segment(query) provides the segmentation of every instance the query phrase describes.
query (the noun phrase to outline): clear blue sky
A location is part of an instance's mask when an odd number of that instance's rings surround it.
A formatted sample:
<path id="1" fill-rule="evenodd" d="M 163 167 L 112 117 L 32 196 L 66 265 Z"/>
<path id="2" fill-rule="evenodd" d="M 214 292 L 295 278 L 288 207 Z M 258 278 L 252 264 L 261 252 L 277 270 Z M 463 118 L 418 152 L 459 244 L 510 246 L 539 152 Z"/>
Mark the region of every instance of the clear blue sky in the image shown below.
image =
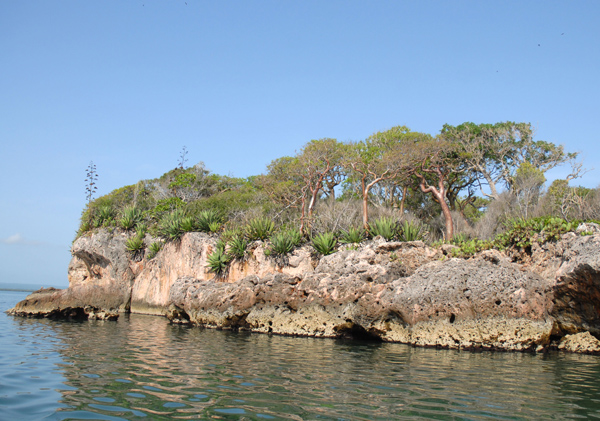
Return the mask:
<path id="1" fill-rule="evenodd" d="M 84 183 L 86 165 L 93 159 L 99 175 L 99 195 L 118 187 L 158 176 L 175 167 L 182 147 L 187 145 L 190 165 L 203 160 L 212 172 L 244 177 L 261 173 L 272 159 L 293 153 L 309 140 L 330 137 L 343 141 L 364 139 L 373 132 L 402 124 L 414 130 L 436 134 L 444 123 L 518 121 L 530 122 L 538 129 L 536 138 L 562 144 L 570 151 L 581 151 L 587 167 L 597 167 L 578 182 L 590 188 L 600 185 L 600 138 L 597 124 L 600 116 L 600 2 L 596 1 L 244 1 L 91 0 L 65 1 L 0 0 L 0 281 L 65 286 L 70 247 L 85 200 Z M 567 168 L 551 172 L 549 178 L 565 176 Z"/>

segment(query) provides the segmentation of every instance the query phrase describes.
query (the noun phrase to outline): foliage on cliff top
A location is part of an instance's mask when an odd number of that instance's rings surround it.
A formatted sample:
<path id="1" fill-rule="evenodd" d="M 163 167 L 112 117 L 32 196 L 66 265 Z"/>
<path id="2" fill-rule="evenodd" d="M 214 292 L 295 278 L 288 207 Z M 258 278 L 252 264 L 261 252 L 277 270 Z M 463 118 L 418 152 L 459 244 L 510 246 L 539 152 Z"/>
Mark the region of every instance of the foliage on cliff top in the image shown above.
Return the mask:
<path id="1" fill-rule="evenodd" d="M 446 125 L 437 136 L 412 131 L 404 125 L 375 133 L 362 141 L 345 143 L 329 138 L 311 140 L 294 155 L 276 159 L 268 165 L 266 174 L 243 179 L 209 173 L 203 163 L 184 169 L 186 149 L 178 167 L 157 178 L 121 188 L 88 203 L 82 215 L 78 236 L 99 228 L 131 230 L 140 224 L 146 224 L 151 235 L 175 241 L 185 232 L 200 231 L 223 236 L 224 241 L 230 241 L 227 233 L 243 231 L 247 240 L 266 239 L 283 227 L 297 229 L 303 238 L 315 238 L 328 232 L 337 240 L 354 243 L 370 236 L 380 235 L 389 240 L 411 241 L 417 239 L 432 241 L 453 239 L 471 250 L 479 250 L 493 240 L 493 247 L 528 247 L 531 239 L 550 241 L 575 225 L 576 221 L 600 217 L 600 190 L 569 186 L 569 181 L 576 178 L 581 168 L 575 165 L 572 173 L 564 180 L 555 181 L 545 193 L 545 171 L 577 156 L 552 143 L 534 140 L 530 123 L 503 122 L 491 125 L 467 123 L 454 127 Z M 548 219 L 542 229 L 532 217 Z M 362 232 L 354 231 L 358 225 L 364 227 Z"/>

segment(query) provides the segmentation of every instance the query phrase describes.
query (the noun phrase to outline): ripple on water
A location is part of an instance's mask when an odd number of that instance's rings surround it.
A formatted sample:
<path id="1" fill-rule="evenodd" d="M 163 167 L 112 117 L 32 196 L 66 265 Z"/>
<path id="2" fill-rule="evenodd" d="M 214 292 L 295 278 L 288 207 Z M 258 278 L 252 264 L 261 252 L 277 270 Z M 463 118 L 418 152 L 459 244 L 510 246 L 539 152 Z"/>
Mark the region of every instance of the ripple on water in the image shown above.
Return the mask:
<path id="1" fill-rule="evenodd" d="M 91 419 L 118 420 L 186 418 L 263 419 L 359 419 L 369 420 L 416 419 L 563 419 L 600 417 L 600 361 L 598 357 L 554 354 L 542 355 L 502 353 L 474 353 L 413 348 L 394 344 L 378 344 L 304 338 L 292 338 L 208 330 L 169 325 L 164 319 L 144 316 L 121 317 L 118 322 L 96 322 L 70 323 L 8 317 L 2 313 L 0 320 L 0 404 L 7 419 Z"/>

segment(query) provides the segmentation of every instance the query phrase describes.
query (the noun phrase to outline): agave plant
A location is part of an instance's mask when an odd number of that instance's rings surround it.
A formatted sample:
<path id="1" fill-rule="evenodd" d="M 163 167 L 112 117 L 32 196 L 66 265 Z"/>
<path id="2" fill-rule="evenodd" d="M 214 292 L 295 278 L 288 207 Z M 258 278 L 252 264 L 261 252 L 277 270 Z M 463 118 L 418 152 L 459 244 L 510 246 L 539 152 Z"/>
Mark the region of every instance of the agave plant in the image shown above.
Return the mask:
<path id="1" fill-rule="evenodd" d="M 182 225 L 185 217 L 183 211 L 177 209 L 169 213 L 164 215 L 161 219 L 159 223 L 159 234 L 168 240 L 178 240 L 184 232 Z"/>
<path id="2" fill-rule="evenodd" d="M 365 234 L 364 230 L 360 228 L 351 227 L 346 231 L 342 232 L 341 239 L 340 237 L 340 242 L 344 244 L 357 244 L 361 242 L 365 239 Z"/>
<path id="3" fill-rule="evenodd" d="M 143 257 L 144 249 L 144 239 L 143 235 L 136 234 L 136 235 L 125 241 L 125 245 L 126 249 L 131 255 L 134 260 L 139 261 Z"/>
<path id="4" fill-rule="evenodd" d="M 222 276 L 227 270 L 230 259 L 228 255 L 225 250 L 225 244 L 219 241 L 216 246 L 212 254 L 208 256 L 207 261 L 209 269 L 218 276 Z"/>
<path id="5" fill-rule="evenodd" d="M 221 223 L 217 221 L 214 221 L 209 224 L 209 232 L 213 233 L 217 233 L 221 228 L 222 224 Z"/>
<path id="6" fill-rule="evenodd" d="M 246 255 L 246 250 L 248 245 L 248 241 L 242 236 L 236 236 L 231 239 L 228 243 L 229 247 L 227 252 L 231 260 L 236 259 L 243 260 Z"/>
<path id="7" fill-rule="evenodd" d="M 295 229 L 285 231 L 274 234 L 270 239 L 271 245 L 269 249 L 269 254 L 276 256 L 284 256 L 290 253 L 296 246 L 300 244 L 302 237 L 299 231 Z"/>
<path id="8" fill-rule="evenodd" d="M 125 241 L 125 245 L 127 250 L 132 253 L 137 252 L 143 249 L 144 247 L 144 241 L 143 237 L 140 237 L 136 235 Z"/>
<path id="9" fill-rule="evenodd" d="M 98 212 L 94 221 L 94 227 L 108 226 L 112 223 L 115 215 L 115 211 L 111 205 L 105 205 L 98 208 Z"/>
<path id="10" fill-rule="evenodd" d="M 201 211 L 198 217 L 197 223 L 199 231 L 204 232 L 215 232 L 211 230 L 211 224 L 213 224 L 213 228 L 215 223 L 221 223 L 221 219 L 219 215 L 216 210 L 211 209 Z"/>
<path id="11" fill-rule="evenodd" d="M 395 238 L 398 232 L 398 226 L 397 222 L 394 218 L 388 217 L 381 217 L 369 224 L 369 229 L 370 233 L 373 237 L 378 236 L 382 236 L 387 242 Z"/>
<path id="12" fill-rule="evenodd" d="M 404 221 L 400 228 L 400 232 L 399 237 L 401 241 L 411 241 L 424 240 L 427 235 L 427 231 L 425 226 L 417 222 Z"/>
<path id="13" fill-rule="evenodd" d="M 147 225 L 143 223 L 139 223 L 136 227 L 136 235 L 141 236 L 139 237 L 144 237 L 145 235 L 148 231 L 148 227 Z"/>
<path id="14" fill-rule="evenodd" d="M 243 231 L 240 229 L 236 227 L 232 228 L 233 227 L 226 227 L 221 234 L 220 237 L 223 241 L 227 242 L 231 240 L 236 237 L 243 236 Z"/>
<path id="15" fill-rule="evenodd" d="M 270 237 L 274 230 L 275 226 L 274 222 L 267 218 L 264 217 L 260 218 L 256 218 L 251 220 L 246 227 L 246 235 L 249 241 L 264 240 Z"/>
<path id="16" fill-rule="evenodd" d="M 319 234 L 312 239 L 312 243 L 315 250 L 319 253 L 323 255 L 328 255 L 333 253 L 337 244 L 337 240 L 334 234 L 330 232 L 324 232 L 326 233 Z"/>
<path id="17" fill-rule="evenodd" d="M 149 245 L 149 251 L 147 256 L 149 260 L 150 259 L 154 258 L 159 251 L 160 251 L 162 247 L 162 243 L 158 242 L 154 242 Z"/>
<path id="18" fill-rule="evenodd" d="M 184 232 L 191 232 L 195 230 L 196 225 L 194 219 L 194 218 L 187 216 L 188 217 L 183 217 L 181 220 L 181 230 Z"/>
<path id="19" fill-rule="evenodd" d="M 119 219 L 118 223 L 120 227 L 126 230 L 130 230 L 136 227 L 137 224 L 140 223 L 142 215 L 140 210 L 134 206 L 129 206 L 124 208 Z"/>

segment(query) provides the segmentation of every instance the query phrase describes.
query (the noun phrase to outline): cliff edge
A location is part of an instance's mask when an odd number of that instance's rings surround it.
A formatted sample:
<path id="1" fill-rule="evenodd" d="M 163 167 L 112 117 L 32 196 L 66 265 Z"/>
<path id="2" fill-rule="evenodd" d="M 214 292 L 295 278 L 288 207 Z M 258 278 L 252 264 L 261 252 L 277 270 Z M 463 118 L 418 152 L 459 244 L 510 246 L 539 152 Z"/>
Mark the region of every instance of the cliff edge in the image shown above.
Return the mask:
<path id="1" fill-rule="evenodd" d="M 246 259 L 232 263 L 227 273 L 218 278 L 207 269 L 207 258 L 215 249 L 216 238 L 200 233 L 187 233 L 178 242 L 168 242 L 153 259 L 135 259 L 126 250 L 127 233 L 102 230 L 76 240 L 72 248 L 73 257 L 69 267 L 69 289 L 36 291 L 8 312 L 20 316 L 114 319 L 122 312 L 164 315 L 174 323 L 185 323 L 208 327 L 239 329 L 268 333 L 328 337 L 359 337 L 424 346 L 471 349 L 542 350 L 554 347 L 577 352 L 600 353 L 600 343 L 595 337 L 600 335 L 600 230 L 597 225 L 589 224 L 575 233 L 564 234 L 557 242 L 536 244 L 527 251 L 484 251 L 468 259 L 453 258 L 448 247 L 432 248 L 421 242 L 385 242 L 379 238 L 353 247 L 346 246 L 334 254 L 319 258 L 307 247 L 298 248 L 283 262 L 267 256 L 262 242 L 251 243 Z"/>

